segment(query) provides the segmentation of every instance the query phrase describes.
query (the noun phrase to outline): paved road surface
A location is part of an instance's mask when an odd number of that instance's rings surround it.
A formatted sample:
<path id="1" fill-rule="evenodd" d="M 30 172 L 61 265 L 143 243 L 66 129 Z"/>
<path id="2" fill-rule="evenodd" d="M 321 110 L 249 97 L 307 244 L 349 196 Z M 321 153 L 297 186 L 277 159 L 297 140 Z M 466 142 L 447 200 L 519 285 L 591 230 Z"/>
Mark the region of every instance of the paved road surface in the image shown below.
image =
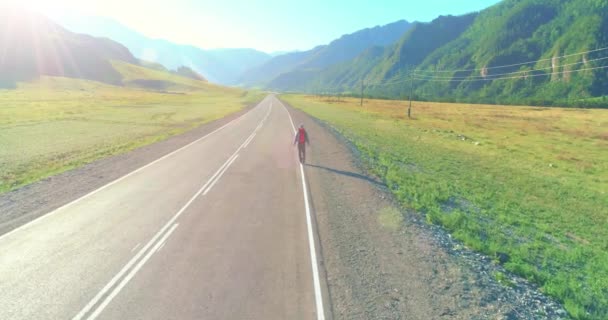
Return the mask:
<path id="1" fill-rule="evenodd" d="M 268 96 L 256 108 L 209 135 L 45 216 L 0 237 L 0 319 L 323 319 L 324 313 L 317 267 L 313 225 L 310 220 L 301 167 L 291 143 L 294 129 L 287 111 L 274 96 Z"/>

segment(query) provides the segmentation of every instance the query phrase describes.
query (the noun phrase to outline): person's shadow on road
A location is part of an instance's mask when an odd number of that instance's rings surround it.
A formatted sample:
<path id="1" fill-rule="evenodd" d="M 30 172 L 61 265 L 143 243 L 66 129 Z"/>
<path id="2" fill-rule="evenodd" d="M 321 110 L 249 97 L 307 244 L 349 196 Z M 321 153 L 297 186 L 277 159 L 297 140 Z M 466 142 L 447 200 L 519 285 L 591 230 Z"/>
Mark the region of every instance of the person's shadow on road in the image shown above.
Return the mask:
<path id="1" fill-rule="evenodd" d="M 313 164 L 308 164 L 308 163 L 304 165 L 306 166 L 319 169 L 320 169 L 337 174 L 338 174 L 350 177 L 367 181 L 376 185 L 384 187 L 387 186 L 383 183 L 367 176 L 352 172 L 335 169 L 322 166 Z"/>

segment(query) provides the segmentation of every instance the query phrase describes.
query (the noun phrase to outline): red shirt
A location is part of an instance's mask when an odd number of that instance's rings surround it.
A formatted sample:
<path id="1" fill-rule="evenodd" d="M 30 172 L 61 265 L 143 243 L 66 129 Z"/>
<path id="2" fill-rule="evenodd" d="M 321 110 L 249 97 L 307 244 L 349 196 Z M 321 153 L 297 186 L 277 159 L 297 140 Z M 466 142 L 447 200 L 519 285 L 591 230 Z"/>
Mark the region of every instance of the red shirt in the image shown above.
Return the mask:
<path id="1" fill-rule="evenodd" d="M 304 128 L 299 128 L 298 141 L 299 144 L 304 144 L 306 141 L 306 132 Z"/>

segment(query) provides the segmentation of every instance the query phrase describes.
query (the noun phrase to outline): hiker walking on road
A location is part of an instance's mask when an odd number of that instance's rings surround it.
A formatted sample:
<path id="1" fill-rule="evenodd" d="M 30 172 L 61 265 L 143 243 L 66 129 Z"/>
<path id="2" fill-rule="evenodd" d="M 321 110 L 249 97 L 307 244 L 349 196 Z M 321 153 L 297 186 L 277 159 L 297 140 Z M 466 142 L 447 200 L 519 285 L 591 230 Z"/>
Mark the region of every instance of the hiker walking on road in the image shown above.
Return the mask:
<path id="1" fill-rule="evenodd" d="M 297 131 L 294 141 L 294 146 L 297 142 L 298 147 L 298 151 L 300 162 L 303 163 L 305 162 L 305 144 L 309 144 L 308 134 L 304 128 L 303 124 L 302 123 Z"/>

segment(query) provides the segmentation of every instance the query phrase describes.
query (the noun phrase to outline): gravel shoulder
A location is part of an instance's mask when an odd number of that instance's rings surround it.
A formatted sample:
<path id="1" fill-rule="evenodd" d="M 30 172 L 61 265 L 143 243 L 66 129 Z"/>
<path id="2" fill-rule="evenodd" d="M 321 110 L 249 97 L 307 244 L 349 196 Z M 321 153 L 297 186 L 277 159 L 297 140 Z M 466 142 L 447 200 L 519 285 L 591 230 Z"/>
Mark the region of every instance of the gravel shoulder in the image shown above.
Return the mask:
<path id="1" fill-rule="evenodd" d="M 211 132 L 245 113 L 254 107 L 256 103 L 223 118 L 205 124 L 183 134 L 171 137 L 163 141 L 139 148 L 124 154 L 113 156 L 96 161 L 79 168 L 53 176 L 4 194 L 0 194 L 0 235 L 4 234 L 95 190 L 110 182 L 119 178 Z"/>
<path id="2" fill-rule="evenodd" d="M 508 275 L 510 286 L 500 284 L 494 276 L 495 272 L 506 272 L 487 258 L 469 250 L 454 240 L 441 228 L 425 224 L 418 214 L 404 211 L 393 199 L 390 193 L 379 179 L 367 174 L 357 157 L 355 148 L 328 125 L 286 104 L 296 123 L 304 123 L 312 142 L 307 151 L 306 173 L 316 216 L 327 286 L 333 319 L 557 319 L 568 318 L 561 306 L 543 295 L 532 285 L 521 279 Z"/>

